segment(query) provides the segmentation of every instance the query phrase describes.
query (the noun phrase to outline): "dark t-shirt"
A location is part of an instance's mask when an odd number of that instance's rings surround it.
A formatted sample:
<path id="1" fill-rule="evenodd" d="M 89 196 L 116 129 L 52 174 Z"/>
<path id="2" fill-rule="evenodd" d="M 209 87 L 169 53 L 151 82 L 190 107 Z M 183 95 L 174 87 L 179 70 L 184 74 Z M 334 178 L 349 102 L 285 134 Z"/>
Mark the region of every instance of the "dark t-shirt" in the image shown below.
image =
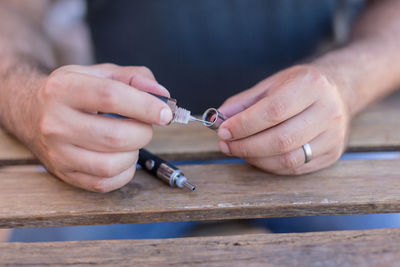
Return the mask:
<path id="1" fill-rule="evenodd" d="M 159 82 L 169 89 L 172 96 L 178 99 L 178 104 L 199 114 L 209 107 L 218 107 L 226 98 L 251 86 L 275 72 L 311 54 L 322 39 L 330 37 L 332 32 L 332 17 L 336 4 L 336 0 L 141 0 L 88 0 L 88 14 L 87 19 L 91 30 L 95 51 L 96 61 L 101 62 L 110 62 L 122 65 L 144 65 L 151 69 Z"/>

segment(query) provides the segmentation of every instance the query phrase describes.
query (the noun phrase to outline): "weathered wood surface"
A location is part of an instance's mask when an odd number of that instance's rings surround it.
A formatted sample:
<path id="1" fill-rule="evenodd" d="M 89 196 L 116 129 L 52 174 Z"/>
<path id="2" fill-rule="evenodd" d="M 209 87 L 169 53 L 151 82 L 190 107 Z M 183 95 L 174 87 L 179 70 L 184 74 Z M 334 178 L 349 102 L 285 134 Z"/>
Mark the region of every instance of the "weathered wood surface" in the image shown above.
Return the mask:
<path id="1" fill-rule="evenodd" d="M 352 130 L 349 142 L 348 151 L 400 151 L 400 93 L 395 94 L 390 96 L 383 101 L 370 106 L 365 111 L 360 113 L 352 122 Z"/>
<path id="2" fill-rule="evenodd" d="M 190 165 L 182 166 L 183 171 L 198 188 L 194 193 L 178 189 L 173 189 L 146 173 L 139 171 L 131 183 L 119 190 L 107 194 L 91 193 L 69 186 L 45 172 L 24 170 L 18 171 L 18 167 L 0 169 L 0 228 L 9 228 L 35 226 L 49 226 L 126 223 L 228 219 L 341 214 L 355 214 L 400 212 L 400 160 L 342 161 L 330 168 L 308 175 L 296 177 L 289 177 L 270 175 L 245 164 L 217 165 Z"/>
<path id="3" fill-rule="evenodd" d="M 13 137 L 8 134 L 2 129 L 0 127 L 0 166 L 16 164 L 32 163 L 36 161 L 34 157 L 30 151 L 23 145 Z"/>
<path id="4" fill-rule="evenodd" d="M 363 112 L 354 120 L 351 133 L 348 149 L 350 151 L 389 151 L 400 150 L 400 93 L 390 97 L 383 102 L 371 106 Z M 149 150 L 167 159 L 181 160 L 184 159 L 203 159 L 220 158 L 225 156 L 218 149 L 218 140 L 215 133 L 200 124 L 191 123 L 187 125 L 176 124 L 165 127 L 155 127 L 155 134 L 153 140 L 148 147 Z M 0 128 L 0 165 L 22 164 L 37 162 L 30 152 L 13 138 L 7 135 Z"/>
<path id="5" fill-rule="evenodd" d="M 340 231 L 294 234 L 269 234 L 217 237 L 188 238 L 145 240 L 84 241 L 74 242 L 32 243 L 0 243 L 0 261 L 2 265 L 18 266 L 71 265 L 142 266 L 165 266 L 169 265 L 182 266 L 322 266 L 398 266 L 400 255 L 398 245 L 400 241 L 400 229 L 378 229 L 380 230 L 357 231 Z"/>

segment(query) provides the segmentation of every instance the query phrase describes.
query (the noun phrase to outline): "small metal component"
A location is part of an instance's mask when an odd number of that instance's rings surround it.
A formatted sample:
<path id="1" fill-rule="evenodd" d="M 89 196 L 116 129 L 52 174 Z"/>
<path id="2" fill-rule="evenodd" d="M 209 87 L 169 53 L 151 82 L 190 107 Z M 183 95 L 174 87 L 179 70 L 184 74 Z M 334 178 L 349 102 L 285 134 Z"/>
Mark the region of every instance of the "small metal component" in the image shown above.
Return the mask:
<path id="1" fill-rule="evenodd" d="M 152 159 L 148 160 L 145 162 L 146 169 L 147 168 L 149 170 L 153 169 L 155 165 L 155 164 L 154 160 L 150 160 Z"/>
<path id="2" fill-rule="evenodd" d="M 188 110 L 177 106 L 177 100 L 173 98 L 169 98 L 164 96 L 156 95 L 158 94 L 148 93 L 156 97 L 168 105 L 172 112 L 173 116 L 171 120 L 167 125 L 168 125 L 174 122 L 185 124 L 188 124 L 189 121 L 196 121 L 201 122 L 205 125 L 207 124 L 208 126 L 208 122 L 199 119 L 193 116 L 191 116 L 191 111 Z M 129 118 L 118 114 L 104 113 L 99 112 L 97 113 L 105 116 L 117 118 L 122 119 L 129 119 Z"/>
<path id="3" fill-rule="evenodd" d="M 190 111 L 180 107 L 176 107 L 175 112 L 173 109 L 173 118 L 172 122 L 183 123 L 181 124 L 186 124 L 190 121 L 191 113 Z"/>
<path id="4" fill-rule="evenodd" d="M 218 130 L 219 126 L 227 119 L 227 117 L 214 108 L 209 108 L 203 113 L 202 117 L 203 121 L 208 122 L 206 123 L 202 122 L 205 126 L 213 130 Z"/>
<path id="5" fill-rule="evenodd" d="M 190 183 L 184 175 L 182 171 L 175 166 L 151 153 L 145 149 L 139 149 L 139 155 L 138 164 L 144 169 L 160 179 L 161 180 L 167 183 L 172 187 L 176 187 L 190 189 L 188 190 L 195 191 L 196 186 Z"/>
<path id="6" fill-rule="evenodd" d="M 204 124 L 209 124 L 209 122 L 199 119 L 191 115 L 191 111 L 185 109 L 180 107 L 176 107 L 175 111 L 173 113 L 173 118 L 172 122 L 176 122 L 184 124 L 186 124 L 190 121 L 195 121 L 200 122 Z"/>
<path id="7" fill-rule="evenodd" d="M 172 187 L 186 188 L 192 191 L 196 190 L 195 189 L 195 186 L 193 184 L 189 183 L 187 179 L 184 175 L 181 170 L 172 168 L 172 167 L 164 163 L 161 163 L 157 171 L 157 177 L 158 177 L 166 182 L 170 184 L 171 188 Z"/>
<path id="8" fill-rule="evenodd" d="M 197 118 L 193 116 L 190 116 L 190 121 L 196 121 L 201 122 L 205 125 L 210 125 L 211 123 L 207 121 L 200 119 Z"/>
<path id="9" fill-rule="evenodd" d="M 187 181 L 186 180 L 183 184 L 184 187 L 192 191 L 195 191 L 196 188 L 195 185 L 194 185 Z"/>

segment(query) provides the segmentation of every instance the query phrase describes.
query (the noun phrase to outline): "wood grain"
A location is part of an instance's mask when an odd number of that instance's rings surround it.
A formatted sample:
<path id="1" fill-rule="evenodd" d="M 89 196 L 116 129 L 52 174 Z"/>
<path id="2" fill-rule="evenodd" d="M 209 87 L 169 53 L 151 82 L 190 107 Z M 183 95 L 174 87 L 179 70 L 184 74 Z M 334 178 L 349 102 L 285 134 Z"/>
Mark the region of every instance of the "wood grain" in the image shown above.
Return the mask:
<path id="1" fill-rule="evenodd" d="M 357 117 L 353 122 L 348 151 L 391 151 L 400 150 L 400 93 L 399 93 L 388 98 L 383 102 L 371 106 Z M 200 124 L 192 123 L 187 125 L 175 124 L 165 127 L 155 127 L 155 135 L 148 147 L 149 150 L 169 160 L 198 159 L 212 159 L 226 157 L 218 150 L 218 140 L 216 134 L 212 131 Z M 13 138 L 6 134 L 0 128 L 0 166 L 9 165 L 19 165 L 29 163 L 38 163 L 32 154 L 26 148 Z"/>
<path id="2" fill-rule="evenodd" d="M 349 142 L 348 151 L 356 152 L 357 151 L 400 151 L 400 93 L 397 93 L 376 104 L 372 105 L 358 115 L 352 122 L 352 130 Z"/>
<path id="3" fill-rule="evenodd" d="M 400 241 L 400 229 L 378 229 L 380 230 L 356 231 L 340 231 L 294 234 L 268 234 L 239 236 L 142 240 L 87 241 L 71 242 L 37 243 L 0 243 L 0 262 L 5 265 L 14 266 L 80 265 L 131 266 L 244 266 L 383 266 L 397 266 L 400 259 L 398 248 Z M 46 256 L 42 256 L 45 251 Z"/>
<path id="4" fill-rule="evenodd" d="M 33 163 L 37 161 L 33 155 L 26 147 L 13 137 L 0 128 L 0 166 L 4 166 L 16 164 L 18 165 L 20 164 Z"/>
<path id="5" fill-rule="evenodd" d="M 342 161 L 330 168 L 308 175 L 293 177 L 270 175 L 245 164 L 217 165 L 191 165 L 181 166 L 184 172 L 191 182 L 197 184 L 197 191 L 191 192 L 172 188 L 144 172 L 139 171 L 134 179 L 126 186 L 116 191 L 106 194 L 92 193 L 69 186 L 45 172 L 25 170 L 18 171 L 18 167 L 0 169 L 0 228 L 8 228 L 38 226 L 51 226 L 152 222 L 203 220 L 319 215 L 381 213 L 400 212 L 400 160 Z"/>

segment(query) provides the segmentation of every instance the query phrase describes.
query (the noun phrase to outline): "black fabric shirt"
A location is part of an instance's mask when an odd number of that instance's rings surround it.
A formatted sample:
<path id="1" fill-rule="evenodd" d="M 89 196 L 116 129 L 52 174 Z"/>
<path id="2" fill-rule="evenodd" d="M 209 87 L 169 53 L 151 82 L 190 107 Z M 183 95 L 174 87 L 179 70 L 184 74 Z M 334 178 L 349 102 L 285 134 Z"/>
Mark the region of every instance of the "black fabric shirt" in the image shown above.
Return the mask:
<path id="1" fill-rule="evenodd" d="M 209 107 L 217 107 L 228 97 L 246 89 L 275 72 L 311 54 L 322 39 L 330 36 L 332 32 L 332 17 L 337 2 L 333 0 L 154 0 L 87 0 L 88 6 L 87 20 L 91 31 L 97 63 L 108 62 L 124 65 L 144 65 L 151 69 L 159 82 L 169 89 L 172 96 L 178 99 L 178 104 L 199 114 Z"/>

